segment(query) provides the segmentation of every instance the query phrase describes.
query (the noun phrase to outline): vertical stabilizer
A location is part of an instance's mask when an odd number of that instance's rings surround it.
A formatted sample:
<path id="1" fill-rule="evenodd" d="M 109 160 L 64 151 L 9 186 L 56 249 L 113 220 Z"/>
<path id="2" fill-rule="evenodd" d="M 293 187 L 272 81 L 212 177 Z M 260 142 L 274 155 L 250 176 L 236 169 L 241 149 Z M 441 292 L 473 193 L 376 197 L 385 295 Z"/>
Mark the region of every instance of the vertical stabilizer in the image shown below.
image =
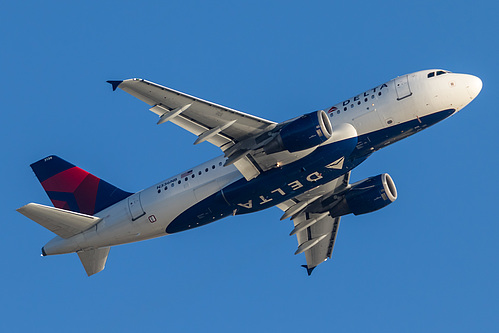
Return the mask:
<path id="1" fill-rule="evenodd" d="M 88 276 L 95 274 L 103 270 L 105 266 L 110 249 L 110 247 L 106 247 L 104 248 L 100 248 L 91 250 L 81 251 L 77 252 L 78 255 L 81 261 Z"/>
<path id="2" fill-rule="evenodd" d="M 80 168 L 56 156 L 52 155 L 32 164 L 31 167 L 55 207 L 88 215 L 92 215 L 124 199 L 132 194 L 116 187 Z"/>

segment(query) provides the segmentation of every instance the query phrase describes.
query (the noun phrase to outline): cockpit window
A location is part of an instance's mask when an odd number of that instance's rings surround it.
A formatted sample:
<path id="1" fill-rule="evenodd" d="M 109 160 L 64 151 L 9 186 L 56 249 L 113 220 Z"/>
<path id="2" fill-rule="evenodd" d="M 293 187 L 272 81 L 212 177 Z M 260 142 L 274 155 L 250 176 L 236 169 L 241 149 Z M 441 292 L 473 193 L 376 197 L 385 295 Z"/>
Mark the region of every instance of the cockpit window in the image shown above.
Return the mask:
<path id="1" fill-rule="evenodd" d="M 432 72 L 428 73 L 427 77 L 430 78 L 434 77 L 436 73 L 437 76 L 449 73 L 451 72 L 440 70 L 436 72 Z"/>

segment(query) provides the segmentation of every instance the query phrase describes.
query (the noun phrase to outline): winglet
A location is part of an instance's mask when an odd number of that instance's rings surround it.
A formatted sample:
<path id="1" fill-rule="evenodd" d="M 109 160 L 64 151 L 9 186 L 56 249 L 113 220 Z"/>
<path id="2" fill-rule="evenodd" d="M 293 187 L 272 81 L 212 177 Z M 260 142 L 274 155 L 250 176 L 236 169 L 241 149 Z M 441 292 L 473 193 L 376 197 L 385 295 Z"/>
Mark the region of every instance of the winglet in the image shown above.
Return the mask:
<path id="1" fill-rule="evenodd" d="M 115 91 L 118 87 L 123 81 L 124 80 L 117 81 L 110 80 L 106 81 L 106 82 L 112 85 L 113 91 Z"/>
<path id="2" fill-rule="evenodd" d="M 316 267 L 317 266 L 310 268 L 308 268 L 308 265 L 302 265 L 301 267 L 305 268 L 307 271 L 308 276 L 309 276 L 313 273 L 312 272 Z"/>

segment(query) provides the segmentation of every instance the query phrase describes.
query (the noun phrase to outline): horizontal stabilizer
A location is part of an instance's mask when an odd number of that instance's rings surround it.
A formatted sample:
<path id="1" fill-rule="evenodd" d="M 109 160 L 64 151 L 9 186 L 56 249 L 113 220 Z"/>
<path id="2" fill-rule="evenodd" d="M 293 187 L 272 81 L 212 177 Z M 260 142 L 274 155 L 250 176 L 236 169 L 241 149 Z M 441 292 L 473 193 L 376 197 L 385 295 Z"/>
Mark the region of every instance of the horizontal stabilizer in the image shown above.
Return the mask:
<path id="1" fill-rule="evenodd" d="M 16 210 L 17 211 L 63 238 L 68 238 L 84 231 L 102 220 L 101 218 L 57 208 L 34 203 L 30 203 Z"/>
<path id="2" fill-rule="evenodd" d="M 104 247 L 106 248 L 101 248 L 77 252 L 78 255 L 81 261 L 88 276 L 95 274 L 103 270 L 105 266 L 110 249 L 110 247 Z"/>

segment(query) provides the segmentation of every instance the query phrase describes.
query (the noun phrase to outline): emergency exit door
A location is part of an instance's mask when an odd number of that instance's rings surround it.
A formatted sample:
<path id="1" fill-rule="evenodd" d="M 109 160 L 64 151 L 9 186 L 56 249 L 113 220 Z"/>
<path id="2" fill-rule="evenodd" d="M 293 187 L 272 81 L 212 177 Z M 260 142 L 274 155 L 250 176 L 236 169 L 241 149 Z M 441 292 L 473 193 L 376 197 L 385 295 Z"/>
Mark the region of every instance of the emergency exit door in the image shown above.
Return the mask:
<path id="1" fill-rule="evenodd" d="M 133 195 L 128 198 L 128 202 L 129 212 L 130 212 L 132 221 L 133 221 L 139 218 L 144 215 L 145 215 L 145 211 L 144 211 L 141 203 L 140 196 L 141 192 L 138 193 Z"/>

